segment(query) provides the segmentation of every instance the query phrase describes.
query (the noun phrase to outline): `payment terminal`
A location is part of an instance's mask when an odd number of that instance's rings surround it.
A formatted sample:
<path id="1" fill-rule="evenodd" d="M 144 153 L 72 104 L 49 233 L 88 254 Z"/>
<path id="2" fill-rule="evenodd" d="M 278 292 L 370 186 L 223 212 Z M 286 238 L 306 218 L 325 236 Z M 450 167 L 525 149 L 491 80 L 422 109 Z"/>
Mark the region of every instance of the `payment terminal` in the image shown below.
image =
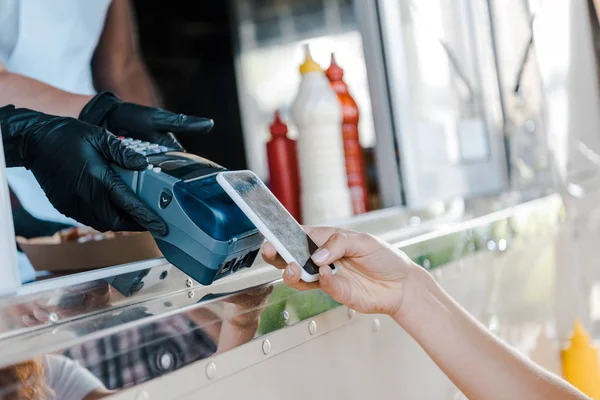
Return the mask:
<path id="1" fill-rule="evenodd" d="M 183 152 L 174 151 L 158 145 L 128 138 L 119 138 L 130 148 L 148 158 L 149 164 L 144 171 L 132 171 L 112 166 L 124 182 L 167 223 L 168 233 L 164 236 L 154 235 L 154 239 L 162 253 L 167 260 L 192 278 L 204 285 L 209 285 L 215 280 L 252 265 L 264 240 L 257 229 L 224 191 L 216 180 L 216 175 L 225 169 L 209 160 Z"/>

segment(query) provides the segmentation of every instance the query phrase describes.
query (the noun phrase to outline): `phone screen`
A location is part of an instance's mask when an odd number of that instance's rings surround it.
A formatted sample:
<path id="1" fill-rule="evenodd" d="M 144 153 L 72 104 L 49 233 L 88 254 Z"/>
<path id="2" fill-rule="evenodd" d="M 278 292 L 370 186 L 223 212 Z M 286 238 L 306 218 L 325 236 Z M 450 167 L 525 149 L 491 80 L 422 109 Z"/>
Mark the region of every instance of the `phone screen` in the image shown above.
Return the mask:
<path id="1" fill-rule="evenodd" d="M 304 230 L 260 179 L 252 173 L 243 171 L 225 173 L 221 175 L 263 223 L 288 251 L 300 266 L 310 275 L 318 275 L 318 267 L 312 262 L 311 255 L 319 248 L 308 235 Z M 336 268 L 331 264 L 332 270 Z"/>

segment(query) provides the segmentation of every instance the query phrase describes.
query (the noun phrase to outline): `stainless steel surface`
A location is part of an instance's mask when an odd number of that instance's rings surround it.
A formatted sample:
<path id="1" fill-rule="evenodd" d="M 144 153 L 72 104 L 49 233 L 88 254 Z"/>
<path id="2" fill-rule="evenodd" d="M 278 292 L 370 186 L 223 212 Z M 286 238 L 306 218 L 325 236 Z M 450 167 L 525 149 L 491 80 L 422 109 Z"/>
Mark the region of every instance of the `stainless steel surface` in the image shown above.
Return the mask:
<path id="1" fill-rule="evenodd" d="M 206 377 L 210 380 L 212 380 L 216 378 L 217 374 L 217 368 L 215 363 L 213 362 L 211 362 L 207 365 L 206 370 Z"/>
<path id="2" fill-rule="evenodd" d="M 214 385 L 223 383 L 245 371 L 253 369 L 260 365 L 266 365 L 289 353 L 293 348 L 302 351 L 307 344 L 329 337 L 343 328 L 354 324 L 362 319 L 349 321 L 347 317 L 347 308 L 340 307 L 320 315 L 309 321 L 300 322 L 291 327 L 270 333 L 269 338 L 272 344 L 272 352 L 265 356 L 261 350 L 262 345 L 261 341 L 252 341 L 231 351 L 217 356 L 215 361 L 208 360 L 194 364 L 192 368 L 183 368 L 170 375 L 168 383 L 159 379 L 148 382 L 144 388 L 159 398 L 178 399 L 198 397 L 198 390 L 209 388 Z M 341 346 L 331 345 L 333 360 L 311 360 L 314 365 L 307 365 L 305 360 L 301 365 L 289 360 L 284 364 L 279 364 L 279 371 L 291 380 L 290 384 L 295 388 L 298 377 L 298 371 L 306 369 L 317 371 L 322 366 L 336 364 L 348 359 L 343 354 L 344 350 Z M 272 389 L 244 383 L 237 389 L 244 392 L 246 397 L 255 398 L 260 398 L 263 393 Z M 272 372 L 263 377 L 255 377 L 256 381 L 271 380 L 275 387 L 288 386 L 285 379 L 278 383 L 273 381 Z M 214 393 L 208 395 L 220 398 L 229 398 L 236 389 L 230 387 L 221 396 Z M 311 322 L 318 323 L 321 328 L 315 335 L 310 335 L 309 326 Z M 126 391 L 114 397 L 117 399 L 121 398 L 129 399 L 135 391 L 135 387 L 130 393 Z M 292 388 L 286 387 L 284 391 L 279 391 L 279 396 L 298 396 L 290 392 Z M 207 371 L 211 368 L 211 379 L 204 373 L 198 375 L 197 371 Z M 336 370 L 331 370 L 328 374 L 334 374 Z M 180 382 L 174 386 L 169 382 Z M 322 348 L 318 354 L 324 354 Z M 323 398 L 317 395 L 313 398 Z M 367 324 L 372 320 L 367 319 Z M 319 387 L 314 385 L 305 385 L 310 386 Z"/>
<path id="3" fill-rule="evenodd" d="M 181 285 L 187 278 L 176 269 L 162 282 L 127 298 L 119 294 L 104 280 L 90 282 L 1 300 L 2 328 L 0 332 L 1 368 L 49 353 L 65 354 L 100 376 L 107 370 L 113 371 L 105 380 L 111 389 L 122 389 L 148 382 L 150 388 L 143 388 L 155 396 L 155 383 L 176 373 L 185 374 L 203 367 L 206 381 L 196 378 L 185 384 L 169 384 L 171 391 L 157 398 L 180 398 L 212 382 L 219 382 L 262 361 L 274 357 L 359 319 L 354 312 L 342 307 L 320 291 L 296 292 L 282 284 L 279 271 L 258 261 L 252 269 L 217 282 L 210 287 Z M 453 276 L 440 266 L 455 265 L 463 260 L 479 260 L 511 253 L 540 235 L 541 231 L 551 232 L 556 225 L 562 205 L 560 197 L 555 195 L 494 212 L 472 219 L 465 213 L 465 221 L 452 223 L 410 238 L 400 236 L 393 243 L 422 265 L 427 264 L 438 278 Z M 368 319 L 368 329 L 378 335 L 386 331 L 383 318 Z M 54 323 L 44 319 L 44 313 L 55 313 L 60 318 Z M 487 246 L 490 242 L 498 243 L 506 241 L 505 251 L 499 251 L 499 245 Z M 129 369 L 138 366 L 135 381 L 131 381 Z M 480 293 L 484 286 L 473 286 L 472 294 Z M 122 376 L 117 380 L 116 365 L 121 365 Z M 99 350 L 109 342 L 113 351 Z M 473 266 L 470 274 L 477 276 L 477 269 Z M 141 368 L 149 362 L 154 368 Z M 131 360 L 122 365 L 124 357 Z M 139 389 L 130 395 L 138 396 Z M 486 304 L 478 297 L 479 304 Z"/>
<path id="4" fill-rule="evenodd" d="M 308 325 L 308 330 L 310 334 L 314 336 L 315 335 L 317 334 L 317 325 L 315 321 L 313 320 L 314 321 L 310 321 Z"/>
<path id="5" fill-rule="evenodd" d="M 268 340 L 264 340 L 262 344 L 262 351 L 264 355 L 268 355 L 271 351 L 271 342 L 267 339 Z"/>
<path id="6" fill-rule="evenodd" d="M 207 364 L 199 363 L 146 383 L 144 387 L 163 399 L 224 398 L 280 399 L 327 398 L 360 399 L 368 398 L 449 399 L 463 398 L 461 394 L 425 353 L 400 327 L 387 317 L 357 314 L 355 318 L 349 319 L 349 309 L 339 307 L 318 316 L 269 334 L 274 350 L 266 360 L 260 352 L 261 343 L 251 342 L 222 355 L 217 355 L 214 362 L 228 369 L 215 380 L 208 382 L 197 378 Z M 555 301 L 561 291 L 566 289 L 557 271 L 570 269 L 571 265 L 554 256 L 564 244 L 557 235 L 563 226 L 560 222 L 560 201 L 551 198 L 532 207 L 513 209 L 505 218 L 491 220 L 508 224 L 491 225 L 496 232 L 492 239 L 480 241 L 483 251 L 468 254 L 433 270 L 437 280 L 452 296 L 479 320 L 517 349 L 545 367 L 557 371 L 553 359 L 558 357 L 558 345 L 562 339 L 551 327 L 561 308 Z M 505 239 L 511 246 L 502 251 L 497 246 L 494 251 L 487 250 L 487 243 L 493 240 L 496 244 Z M 309 334 L 309 326 L 314 320 L 320 328 L 316 337 Z M 490 228 L 489 224 L 477 225 L 474 231 L 480 233 Z M 132 395 L 126 390 L 114 398 L 129 399 Z M 176 392 L 171 391 L 175 382 L 179 383 Z M 506 230 L 507 225 L 512 225 L 515 230 Z M 445 248 L 435 245 L 436 251 Z"/>

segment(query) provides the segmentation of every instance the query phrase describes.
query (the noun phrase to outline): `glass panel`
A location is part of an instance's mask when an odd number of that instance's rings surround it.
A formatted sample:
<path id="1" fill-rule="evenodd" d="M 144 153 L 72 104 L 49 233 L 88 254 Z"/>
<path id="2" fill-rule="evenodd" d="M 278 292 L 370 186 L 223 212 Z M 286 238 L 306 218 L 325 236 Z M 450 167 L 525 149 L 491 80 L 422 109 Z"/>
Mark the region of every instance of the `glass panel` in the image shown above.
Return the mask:
<path id="1" fill-rule="evenodd" d="M 432 161 L 443 164 L 455 164 L 489 158 L 490 153 L 487 128 L 484 122 L 482 92 L 475 44 L 471 39 L 473 32 L 469 5 L 464 1 L 436 0 L 402 1 L 407 15 L 402 22 L 406 38 L 405 43 L 408 72 L 413 79 L 405 83 L 409 88 L 416 121 L 415 131 L 407 133 L 419 137 L 419 153 L 423 155 L 425 162 Z"/>
<path id="2" fill-rule="evenodd" d="M 404 0 L 399 2 L 382 0 L 380 14 L 394 124 L 401 150 L 400 159 L 404 190 L 407 206 L 418 209 L 459 196 L 466 197 L 499 192 L 505 188 L 505 170 L 502 111 L 487 2 L 483 0 L 473 1 L 430 0 L 418 1 Z"/>
<path id="3" fill-rule="evenodd" d="M 379 208 L 377 176 L 373 152 L 376 140 L 362 37 L 358 25 L 352 0 L 290 0 L 271 2 L 253 0 L 233 1 L 238 23 L 238 74 L 243 88 L 240 92 L 243 126 L 249 168 L 268 184 L 268 172 L 266 152 L 266 143 L 270 138 L 268 127 L 272 121 L 275 110 L 280 110 L 284 120 L 288 125 L 290 137 L 297 138 L 297 131 L 291 119 L 290 107 L 296 95 L 300 81 L 299 67 L 304 61 L 303 43 L 309 44 L 314 58 L 325 70 L 330 64 L 331 53 L 335 53 L 336 61 L 344 70 L 344 79 L 360 110 L 359 130 L 360 140 L 367 162 L 367 174 L 372 195 L 371 208 Z"/>

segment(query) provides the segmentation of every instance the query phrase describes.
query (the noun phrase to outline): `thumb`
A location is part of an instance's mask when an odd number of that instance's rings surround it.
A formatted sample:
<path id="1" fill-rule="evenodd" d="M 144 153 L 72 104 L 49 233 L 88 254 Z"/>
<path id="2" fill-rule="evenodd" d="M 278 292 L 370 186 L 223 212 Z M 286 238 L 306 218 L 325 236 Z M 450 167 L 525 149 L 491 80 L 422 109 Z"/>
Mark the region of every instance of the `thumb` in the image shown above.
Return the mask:
<path id="1" fill-rule="evenodd" d="M 140 170 L 146 168 L 148 164 L 146 157 L 130 149 L 124 144 L 113 134 L 99 127 L 99 131 L 95 136 L 97 139 L 98 150 L 103 154 L 106 159 L 120 167 L 132 170 Z"/>
<path id="2" fill-rule="evenodd" d="M 360 249 L 360 244 L 357 240 L 357 235 L 341 232 L 337 232 L 332 234 L 329 238 L 312 256 L 313 261 L 319 266 L 326 266 L 339 260 L 345 257 L 351 257 L 357 254 L 356 253 L 357 249 Z"/>
<path id="3" fill-rule="evenodd" d="M 156 109 L 152 118 L 152 125 L 155 130 L 161 132 L 169 132 L 177 134 L 188 133 L 205 133 L 210 131 L 214 125 L 214 121 L 211 119 L 174 113 L 160 109 Z"/>

